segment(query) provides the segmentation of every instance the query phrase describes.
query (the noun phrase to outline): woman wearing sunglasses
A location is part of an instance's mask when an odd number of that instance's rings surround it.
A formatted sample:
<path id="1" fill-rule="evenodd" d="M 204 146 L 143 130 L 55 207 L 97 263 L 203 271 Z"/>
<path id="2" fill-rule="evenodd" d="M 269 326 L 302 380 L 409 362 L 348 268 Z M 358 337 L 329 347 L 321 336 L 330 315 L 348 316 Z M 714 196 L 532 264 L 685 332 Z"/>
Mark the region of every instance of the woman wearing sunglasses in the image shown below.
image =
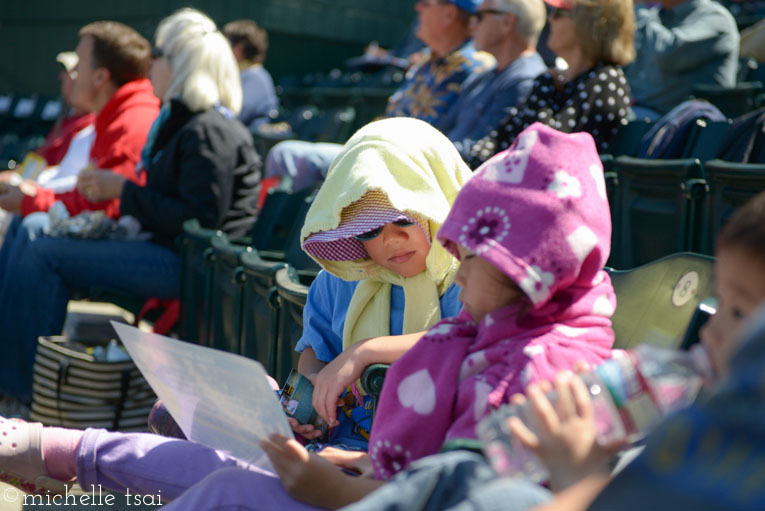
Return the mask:
<path id="1" fill-rule="evenodd" d="M 473 169 L 493 155 L 509 147 L 520 132 L 535 122 L 541 122 L 561 131 L 570 133 L 584 131 L 592 135 L 600 152 L 606 151 L 609 143 L 630 114 L 630 90 L 621 68 L 635 57 L 634 42 L 635 19 L 632 0 L 545 0 L 549 7 L 548 21 L 549 27 L 548 48 L 567 64 L 566 70 L 552 69 L 538 77 L 526 102 L 511 108 L 496 130 L 473 146 L 469 162 Z"/>

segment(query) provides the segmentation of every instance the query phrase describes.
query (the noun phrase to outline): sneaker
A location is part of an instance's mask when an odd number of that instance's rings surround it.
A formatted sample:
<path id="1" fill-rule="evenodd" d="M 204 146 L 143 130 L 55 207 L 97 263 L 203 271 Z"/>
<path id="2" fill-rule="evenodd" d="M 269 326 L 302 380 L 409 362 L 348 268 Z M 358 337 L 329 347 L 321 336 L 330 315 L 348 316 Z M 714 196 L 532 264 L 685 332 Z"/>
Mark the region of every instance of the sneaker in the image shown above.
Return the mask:
<path id="1" fill-rule="evenodd" d="M 41 441 L 42 423 L 30 423 L 17 419 L 7 419 L 0 416 L 0 480 L 29 493 L 42 494 L 63 494 L 74 485 L 74 481 L 65 482 L 51 478 L 47 473 L 43 458 Z"/>

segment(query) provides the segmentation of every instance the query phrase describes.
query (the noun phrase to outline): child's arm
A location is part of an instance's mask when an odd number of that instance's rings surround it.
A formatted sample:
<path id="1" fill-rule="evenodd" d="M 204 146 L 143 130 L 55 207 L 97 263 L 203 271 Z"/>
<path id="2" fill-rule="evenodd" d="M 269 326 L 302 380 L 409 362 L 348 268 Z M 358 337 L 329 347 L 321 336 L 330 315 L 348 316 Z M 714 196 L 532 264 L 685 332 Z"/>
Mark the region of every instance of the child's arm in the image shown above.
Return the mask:
<path id="1" fill-rule="evenodd" d="M 310 453 L 294 439 L 288 439 L 279 435 L 271 435 L 269 439 L 261 441 L 261 446 L 267 454 L 289 495 L 296 499 L 314 506 L 332 509 L 336 509 L 357 501 L 381 486 L 384 482 L 371 479 L 351 476 L 344 473 L 330 462 L 316 454 Z"/>
<path id="2" fill-rule="evenodd" d="M 313 348 L 307 347 L 300 354 L 298 365 L 298 372 L 309 379 L 322 370 L 328 364 L 318 359 Z"/>
<path id="3" fill-rule="evenodd" d="M 411 348 L 425 333 L 424 331 L 410 334 L 377 337 L 358 342 L 350 346 L 322 369 L 318 373 L 312 380 L 314 385 L 313 398 L 313 405 L 319 415 L 326 420 L 328 424 L 334 425 L 336 421 L 336 411 L 338 399 L 348 385 L 358 380 L 366 367 L 375 363 L 393 363 Z"/>

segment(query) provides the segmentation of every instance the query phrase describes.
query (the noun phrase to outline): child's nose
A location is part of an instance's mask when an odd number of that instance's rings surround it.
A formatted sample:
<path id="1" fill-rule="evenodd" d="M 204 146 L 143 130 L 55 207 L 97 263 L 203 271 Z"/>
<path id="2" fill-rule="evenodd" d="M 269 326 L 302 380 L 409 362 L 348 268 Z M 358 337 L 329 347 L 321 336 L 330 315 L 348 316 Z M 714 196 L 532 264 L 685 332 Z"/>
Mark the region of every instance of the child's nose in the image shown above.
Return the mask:
<path id="1" fill-rule="evenodd" d="M 384 242 L 388 243 L 393 242 L 399 242 L 407 240 L 409 236 L 407 230 L 402 227 L 392 224 L 383 229 L 382 235 L 383 235 Z"/>
<path id="2" fill-rule="evenodd" d="M 464 283 L 465 281 L 463 267 L 461 264 L 456 273 L 454 280 L 456 284 L 462 287 L 464 287 Z"/>

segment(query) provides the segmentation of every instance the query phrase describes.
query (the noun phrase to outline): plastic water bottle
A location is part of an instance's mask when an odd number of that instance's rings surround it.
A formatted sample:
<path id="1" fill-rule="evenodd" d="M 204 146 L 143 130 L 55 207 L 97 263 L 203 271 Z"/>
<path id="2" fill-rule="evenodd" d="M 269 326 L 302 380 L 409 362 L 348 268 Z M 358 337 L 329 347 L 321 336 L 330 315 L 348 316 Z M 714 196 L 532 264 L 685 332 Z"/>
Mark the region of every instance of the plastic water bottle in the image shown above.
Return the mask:
<path id="1" fill-rule="evenodd" d="M 581 376 L 592 398 L 596 426 L 598 431 L 597 440 L 603 446 L 622 439 L 631 443 L 638 441 L 669 413 L 687 406 L 693 402 L 704 384 L 712 381 L 714 375 L 707 351 L 699 344 L 686 351 L 664 349 L 642 344 L 632 351 L 615 350 L 611 358 Z M 504 405 L 478 424 L 477 432 L 484 445 L 484 449 L 495 471 L 500 476 L 522 477 L 537 482 L 545 481 L 549 474 L 535 454 L 528 450 L 510 433 L 507 423 L 508 417 L 517 416 L 535 433 L 540 428 L 530 407 L 526 405 Z M 557 398 L 554 391 L 547 395 L 552 403 Z"/>

